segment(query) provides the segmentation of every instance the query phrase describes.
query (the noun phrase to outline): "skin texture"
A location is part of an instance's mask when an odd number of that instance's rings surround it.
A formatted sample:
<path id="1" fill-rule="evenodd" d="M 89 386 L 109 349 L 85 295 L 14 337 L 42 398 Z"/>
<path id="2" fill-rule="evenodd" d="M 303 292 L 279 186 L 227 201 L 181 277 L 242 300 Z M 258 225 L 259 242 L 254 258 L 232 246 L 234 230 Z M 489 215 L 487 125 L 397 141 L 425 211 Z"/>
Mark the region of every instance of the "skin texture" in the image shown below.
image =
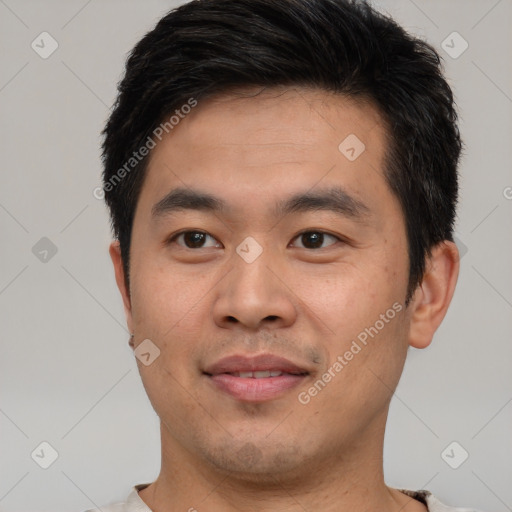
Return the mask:
<path id="1" fill-rule="evenodd" d="M 382 467 L 383 439 L 390 400 L 402 372 L 409 345 L 421 349 L 429 345 L 446 312 L 454 290 L 459 269 L 457 248 L 449 241 L 434 248 L 423 280 L 407 309 L 405 303 L 409 267 L 404 218 L 398 201 L 383 178 L 383 159 L 387 145 L 385 126 L 374 106 L 323 91 L 300 88 L 275 88 L 266 90 L 255 89 L 203 101 L 157 144 L 153 151 L 135 215 L 131 244 L 130 293 L 126 288 L 118 242 L 111 243 L 110 251 L 131 332 L 135 332 L 134 348 L 148 338 L 160 349 L 160 355 L 147 367 L 137 360 L 144 387 L 161 421 L 162 463 L 159 478 L 139 494 L 154 512 L 185 510 L 231 511 L 310 510 L 424 511 L 426 506 L 385 485 Z M 310 372 L 300 385 L 267 402 L 247 403 L 218 390 L 203 372 L 206 367 L 225 356 L 236 354 L 255 355 L 269 352 L 289 359 Z M 342 186 L 347 193 L 367 205 L 368 213 L 357 219 L 322 210 L 275 216 L 272 210 L 276 202 L 297 193 L 313 192 L 332 185 Z M 211 193 L 227 202 L 227 212 L 181 210 L 155 220 L 151 215 L 152 207 L 177 186 Z M 395 303 L 403 308 L 333 377 L 306 405 L 297 400 L 349 350 L 358 335 L 378 321 Z M 365 150 L 352 162 L 337 147 L 351 133 L 365 143 Z M 248 264 L 235 250 L 250 235 L 263 248 L 260 257 Z M 170 236 L 184 229 L 208 232 L 198 248 L 188 248 L 183 236 L 166 243 Z M 304 231 L 328 234 L 316 249 L 309 238 L 300 236 Z"/>

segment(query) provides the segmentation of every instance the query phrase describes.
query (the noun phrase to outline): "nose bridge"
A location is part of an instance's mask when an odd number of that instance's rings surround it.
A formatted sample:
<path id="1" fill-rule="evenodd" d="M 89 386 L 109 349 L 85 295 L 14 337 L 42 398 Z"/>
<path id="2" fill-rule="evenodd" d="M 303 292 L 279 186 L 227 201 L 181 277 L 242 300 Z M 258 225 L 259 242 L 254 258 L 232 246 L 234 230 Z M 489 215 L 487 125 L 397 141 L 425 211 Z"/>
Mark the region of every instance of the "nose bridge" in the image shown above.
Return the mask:
<path id="1" fill-rule="evenodd" d="M 275 263 L 275 255 L 271 249 L 267 246 L 259 243 L 252 237 L 247 237 L 236 249 L 236 255 L 234 255 L 232 262 L 234 267 L 232 273 L 232 281 L 230 288 L 234 295 L 238 295 L 239 300 L 253 297 L 263 301 L 265 295 L 272 295 L 272 291 L 278 288 L 274 282 L 275 277 L 268 267 L 271 267 L 272 259 Z"/>
<path id="2" fill-rule="evenodd" d="M 247 237 L 236 249 L 236 253 L 231 260 L 232 268 L 223 284 L 216 302 L 214 314 L 215 318 L 218 323 L 224 324 L 235 320 L 251 328 L 256 328 L 264 321 L 279 322 L 280 325 L 287 325 L 295 319 L 295 309 L 289 289 L 284 285 L 278 277 L 277 255 L 271 248 L 267 248 L 251 237 Z"/>

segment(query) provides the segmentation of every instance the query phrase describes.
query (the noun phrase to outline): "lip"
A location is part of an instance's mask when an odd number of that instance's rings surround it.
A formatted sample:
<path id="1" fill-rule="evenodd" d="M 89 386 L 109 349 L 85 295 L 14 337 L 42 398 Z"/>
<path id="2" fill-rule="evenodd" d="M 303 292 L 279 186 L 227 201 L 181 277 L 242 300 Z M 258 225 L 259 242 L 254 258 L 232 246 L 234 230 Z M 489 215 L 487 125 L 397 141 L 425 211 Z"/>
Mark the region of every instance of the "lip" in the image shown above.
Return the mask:
<path id="1" fill-rule="evenodd" d="M 296 364 L 285 358 L 271 354 L 262 354 L 255 356 L 234 355 L 223 358 L 206 368 L 203 372 L 212 375 L 227 373 L 263 371 L 271 370 L 280 371 L 284 373 L 298 374 L 309 373 L 307 369 Z"/>
<path id="2" fill-rule="evenodd" d="M 277 398 L 298 385 L 309 375 L 309 370 L 287 359 L 271 354 L 262 354 L 257 356 L 250 357 L 241 355 L 235 355 L 223 358 L 206 368 L 203 372 L 216 389 L 228 394 L 237 400 L 249 402 L 261 402 Z M 257 378 L 251 377 L 244 378 L 236 375 L 240 372 L 263 372 L 265 371 L 282 372 L 282 375 Z"/>

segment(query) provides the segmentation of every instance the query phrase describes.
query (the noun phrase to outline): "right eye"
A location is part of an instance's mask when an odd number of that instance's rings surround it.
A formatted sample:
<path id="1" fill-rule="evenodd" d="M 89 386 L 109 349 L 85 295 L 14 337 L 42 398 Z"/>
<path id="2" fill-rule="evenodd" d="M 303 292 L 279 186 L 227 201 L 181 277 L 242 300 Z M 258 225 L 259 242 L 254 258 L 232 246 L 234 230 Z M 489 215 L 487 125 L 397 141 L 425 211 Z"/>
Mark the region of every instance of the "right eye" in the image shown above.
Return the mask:
<path id="1" fill-rule="evenodd" d="M 206 247 L 213 247 L 216 245 L 204 246 L 205 241 L 208 237 L 215 240 L 212 236 L 207 233 L 203 231 L 195 230 L 186 230 L 175 234 L 169 239 L 168 238 L 167 244 L 176 243 L 179 245 L 189 249 L 196 249 Z M 183 240 L 183 243 L 179 243 L 178 240 Z"/>

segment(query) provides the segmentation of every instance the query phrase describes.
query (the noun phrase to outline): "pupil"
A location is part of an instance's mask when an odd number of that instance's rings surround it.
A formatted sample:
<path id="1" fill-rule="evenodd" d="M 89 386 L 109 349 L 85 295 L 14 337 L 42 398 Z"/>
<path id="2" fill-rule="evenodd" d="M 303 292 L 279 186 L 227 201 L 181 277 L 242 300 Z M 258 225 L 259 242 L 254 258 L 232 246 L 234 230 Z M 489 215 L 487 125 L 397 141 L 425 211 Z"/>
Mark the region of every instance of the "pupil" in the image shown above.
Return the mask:
<path id="1" fill-rule="evenodd" d="M 302 243 L 306 246 L 308 246 L 316 248 L 321 246 L 323 242 L 323 233 L 310 232 L 312 233 L 306 233 L 302 235 Z M 205 234 L 200 232 L 188 232 L 184 234 L 185 242 L 187 246 L 199 247 L 203 243 Z"/>
<path id="2" fill-rule="evenodd" d="M 323 234 L 321 233 L 316 233 L 312 232 L 314 233 L 306 233 L 302 235 L 302 242 L 305 246 L 312 245 L 315 247 L 318 247 L 322 245 L 323 239 Z M 311 243 L 313 244 L 306 242 L 307 238 L 308 239 L 313 242 Z"/>
<path id="3" fill-rule="evenodd" d="M 191 245 L 195 247 L 200 246 L 203 238 L 204 237 L 204 233 L 196 232 L 187 232 L 189 233 L 185 233 L 184 237 L 186 245 L 189 246 Z"/>

